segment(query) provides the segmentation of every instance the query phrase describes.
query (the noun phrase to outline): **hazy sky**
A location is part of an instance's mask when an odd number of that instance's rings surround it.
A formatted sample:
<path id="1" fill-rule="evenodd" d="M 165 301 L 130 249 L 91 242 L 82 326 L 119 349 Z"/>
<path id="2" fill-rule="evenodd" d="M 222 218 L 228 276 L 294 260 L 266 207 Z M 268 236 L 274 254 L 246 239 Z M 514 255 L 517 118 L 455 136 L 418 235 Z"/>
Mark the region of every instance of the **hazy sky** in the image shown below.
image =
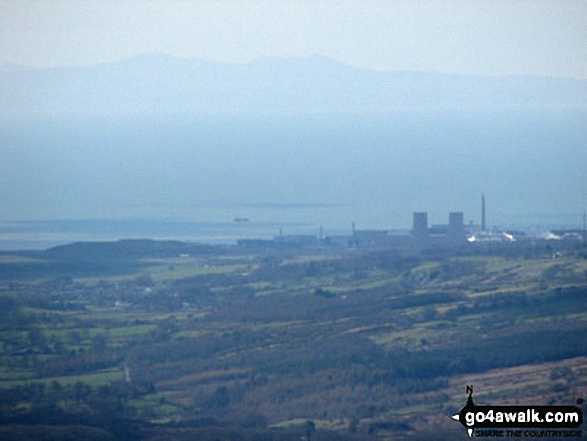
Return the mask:
<path id="1" fill-rule="evenodd" d="M 121 216 L 182 216 L 190 219 L 224 221 L 237 214 L 259 221 L 278 218 L 274 210 L 266 216 L 244 210 L 205 217 L 200 202 L 209 200 L 254 205 L 261 203 L 340 203 L 340 209 L 321 212 L 309 221 L 334 226 L 356 221 L 363 227 L 409 227 L 412 211 L 429 210 L 433 223 L 445 222 L 448 210 L 464 211 L 468 220 L 478 216 L 481 191 L 491 200 L 491 223 L 514 221 L 512 216 L 569 213 L 572 223 L 586 207 L 586 112 L 560 109 L 503 113 L 502 107 L 469 116 L 469 112 L 428 114 L 333 117 L 300 116 L 281 120 L 276 116 L 254 119 L 123 120 L 113 111 L 109 118 L 98 121 L 70 118 L 43 121 L 32 118 L 0 125 L 0 219 L 115 218 Z M 433 71 L 447 73 L 498 75 L 525 74 L 587 78 L 587 1 L 352 1 L 215 1 L 130 0 L 102 1 L 0 0 L 0 63 L 34 66 L 75 66 L 111 62 L 148 52 L 238 64 L 265 57 L 305 57 L 319 55 L 368 69 Z M 115 75 L 98 77 L 109 69 L 81 69 L 88 82 L 62 82 L 66 75 L 41 72 L 30 84 L 45 87 L 47 94 L 35 93 L 27 81 L 35 75 L 16 75 L 17 80 L 0 82 L 5 97 L 33 104 L 31 114 L 47 114 L 69 105 L 68 96 L 81 97 L 82 108 L 92 108 L 91 91 L 130 90 L 130 103 L 150 87 L 141 87 L 140 74 L 130 87 Z M 544 85 L 544 96 L 585 86 L 575 82 L 521 80 Z M 295 220 L 289 212 L 279 213 L 279 222 Z M 116 98 L 111 101 L 105 108 L 118 110 Z M 182 77 L 170 75 L 170 84 Z M 108 88 L 93 87 L 106 81 Z"/>
<path id="2" fill-rule="evenodd" d="M 536 1 L 355 1 L 203 1 L 140 0 L 92 1 L 51 1 L 1 0 L 0 5 L 0 62 L 36 66 L 84 65 L 111 61 L 143 53 L 164 53 L 176 56 L 226 62 L 244 62 L 263 57 L 299 57 L 322 55 L 360 67 L 387 70 L 413 70 L 497 75 L 520 74 L 559 75 L 587 78 L 587 1 Z"/>

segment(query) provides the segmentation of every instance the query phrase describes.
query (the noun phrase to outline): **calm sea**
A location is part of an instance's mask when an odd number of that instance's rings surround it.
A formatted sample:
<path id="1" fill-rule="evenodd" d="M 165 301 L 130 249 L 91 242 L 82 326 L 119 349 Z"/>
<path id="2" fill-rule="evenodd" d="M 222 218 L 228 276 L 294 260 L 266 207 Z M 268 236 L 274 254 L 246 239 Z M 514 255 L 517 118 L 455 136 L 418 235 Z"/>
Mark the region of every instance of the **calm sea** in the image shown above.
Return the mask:
<path id="1" fill-rule="evenodd" d="M 238 238 L 270 238 L 279 234 L 317 234 L 322 224 L 325 234 L 349 233 L 354 221 L 359 229 L 410 229 L 413 211 L 427 211 L 430 224 L 447 224 L 449 211 L 464 212 L 465 223 L 481 223 L 481 193 L 485 193 L 488 225 L 520 228 L 536 233 L 552 227 L 580 228 L 587 201 L 587 111 L 537 110 L 456 112 L 447 111 L 381 115 L 302 115 L 152 119 L 86 119 L 46 118 L 0 121 L 0 249 L 40 249 L 73 241 L 130 238 L 174 239 L 210 243 L 235 243 Z M 8 221 L 32 219 L 115 219 L 110 220 Z M 236 223 L 234 217 L 247 217 L 252 221 Z"/>
<path id="2" fill-rule="evenodd" d="M 123 239 L 136 239 L 175 240 L 212 244 L 236 244 L 237 240 L 242 238 L 257 239 L 270 239 L 278 235 L 281 231 L 285 234 L 319 234 L 319 226 L 301 223 L 287 223 L 231 222 L 203 222 L 168 220 L 58 220 L 54 221 L 14 222 L 0 221 L 0 251 L 19 250 L 42 250 L 55 246 L 80 241 L 107 241 Z M 350 227 L 348 231 L 332 229 L 325 230 L 325 234 L 350 234 Z"/>
<path id="3" fill-rule="evenodd" d="M 51 221 L 0 221 L 0 251 L 29 250 L 42 250 L 59 245 L 82 241 L 113 241 L 121 239 L 139 239 L 172 240 L 210 244 L 235 245 L 238 239 L 271 239 L 282 233 L 286 235 L 305 234 L 319 236 L 321 225 L 298 222 L 265 223 L 252 221 L 246 222 L 201 222 L 181 220 L 53 220 Z M 579 224 L 537 214 L 534 219 L 542 222 L 513 224 L 497 226 L 493 228 L 515 229 L 524 231 L 529 234 L 541 235 L 552 229 L 569 228 L 580 228 Z M 351 228 L 350 224 L 348 228 L 322 227 L 323 235 L 351 235 Z M 395 230 L 395 232 L 405 234 L 409 229 Z"/>

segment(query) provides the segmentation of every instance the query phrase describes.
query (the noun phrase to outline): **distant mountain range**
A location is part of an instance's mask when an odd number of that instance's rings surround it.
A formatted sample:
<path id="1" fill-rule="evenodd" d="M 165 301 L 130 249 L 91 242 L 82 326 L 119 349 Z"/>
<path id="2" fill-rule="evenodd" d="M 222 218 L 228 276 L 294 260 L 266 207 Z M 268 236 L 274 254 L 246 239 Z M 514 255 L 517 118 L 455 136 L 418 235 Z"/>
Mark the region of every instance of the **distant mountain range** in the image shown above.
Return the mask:
<path id="1" fill-rule="evenodd" d="M 363 70 L 321 57 L 298 59 L 264 59 L 245 64 L 227 64 L 181 59 L 160 55 L 145 55 L 113 63 L 83 67 L 41 68 L 26 68 L 7 66 L 0 68 L 0 116 L 69 115 L 87 116 L 96 115 L 181 115 L 261 113 L 376 113 L 436 109 L 566 108 L 587 108 L 587 81 L 567 78 L 520 76 L 495 77 L 414 72 L 387 72 Z"/>

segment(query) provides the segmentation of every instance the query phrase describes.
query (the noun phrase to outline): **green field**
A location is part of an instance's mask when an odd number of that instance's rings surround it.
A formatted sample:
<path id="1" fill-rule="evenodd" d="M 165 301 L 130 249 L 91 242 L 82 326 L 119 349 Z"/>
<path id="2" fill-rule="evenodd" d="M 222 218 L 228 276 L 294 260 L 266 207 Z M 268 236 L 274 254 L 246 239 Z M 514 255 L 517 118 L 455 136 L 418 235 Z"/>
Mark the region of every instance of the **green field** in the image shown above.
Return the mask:
<path id="1" fill-rule="evenodd" d="M 323 252 L 302 250 L 243 252 L 228 248 L 206 256 L 139 259 L 141 264 L 124 264 L 127 274 L 114 273 L 109 263 L 103 276 L 86 277 L 90 271 L 74 265 L 60 276 L 31 272 L 2 284 L 1 300 L 0 407 L 4 416 L 33 411 L 50 403 L 63 411 L 108 412 L 128 419 L 161 425 L 211 418 L 220 425 L 302 431 L 311 419 L 316 430 L 379 439 L 409 439 L 429 432 L 438 423 L 448 440 L 460 430 L 439 420 L 463 404 L 463 386 L 474 380 L 480 397 L 497 403 L 529 400 L 534 404 L 555 403 L 570 404 L 574 397 L 587 395 L 587 262 L 581 249 L 554 260 L 547 252 L 532 256 L 464 255 L 430 256 L 419 254 L 404 256 L 388 251 Z M 0 261 L 1 265 L 37 264 L 44 259 L 5 254 Z"/>

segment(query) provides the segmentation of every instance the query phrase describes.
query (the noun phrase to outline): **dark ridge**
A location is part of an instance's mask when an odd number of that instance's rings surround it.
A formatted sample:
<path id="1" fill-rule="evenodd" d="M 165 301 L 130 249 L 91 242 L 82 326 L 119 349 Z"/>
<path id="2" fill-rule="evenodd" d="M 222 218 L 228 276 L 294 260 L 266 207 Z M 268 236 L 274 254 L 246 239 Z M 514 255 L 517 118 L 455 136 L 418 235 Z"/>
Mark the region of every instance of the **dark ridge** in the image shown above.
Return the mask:
<path id="1" fill-rule="evenodd" d="M 219 247 L 215 246 L 199 244 L 193 244 L 177 241 L 157 241 L 150 239 L 125 239 L 114 242 L 77 242 L 70 244 L 57 246 L 49 249 L 42 253 L 45 257 L 53 259 L 82 259 L 86 260 L 103 259 L 125 259 L 158 258 L 176 257 L 182 255 L 194 255 L 209 254 L 218 251 Z"/>

